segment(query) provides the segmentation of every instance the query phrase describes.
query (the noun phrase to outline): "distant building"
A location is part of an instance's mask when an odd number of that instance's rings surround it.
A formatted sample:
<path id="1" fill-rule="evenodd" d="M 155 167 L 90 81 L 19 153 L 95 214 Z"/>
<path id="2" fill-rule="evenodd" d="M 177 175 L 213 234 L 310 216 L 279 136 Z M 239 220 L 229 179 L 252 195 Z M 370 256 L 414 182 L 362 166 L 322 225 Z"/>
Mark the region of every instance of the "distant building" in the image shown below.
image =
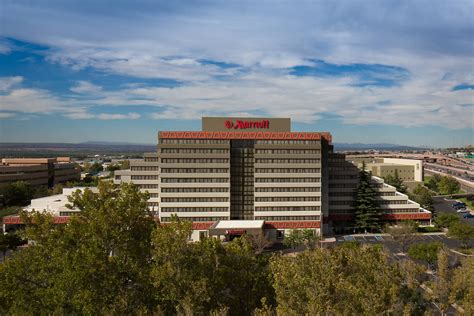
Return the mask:
<path id="1" fill-rule="evenodd" d="M 375 176 L 383 178 L 390 175 L 394 176 L 396 171 L 403 182 L 423 182 L 423 160 L 390 158 L 376 157 L 349 157 L 347 158 L 360 168 L 364 161 L 366 165 L 366 170 L 371 172 Z"/>
<path id="2" fill-rule="evenodd" d="M 51 187 L 59 183 L 64 183 L 70 181 L 80 181 L 80 170 L 75 163 L 72 163 L 69 157 L 58 157 L 56 158 L 3 158 L 0 167 L 0 188 L 16 181 L 23 181 L 33 185 L 41 185 Z"/>

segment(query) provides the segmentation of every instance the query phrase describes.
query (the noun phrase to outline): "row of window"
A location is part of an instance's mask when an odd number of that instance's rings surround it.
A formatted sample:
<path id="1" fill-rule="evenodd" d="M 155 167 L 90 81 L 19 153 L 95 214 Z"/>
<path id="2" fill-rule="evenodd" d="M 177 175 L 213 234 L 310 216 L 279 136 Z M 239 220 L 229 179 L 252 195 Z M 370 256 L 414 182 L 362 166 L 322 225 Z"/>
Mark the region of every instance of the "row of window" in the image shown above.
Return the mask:
<path id="1" fill-rule="evenodd" d="M 329 179 L 356 179 L 359 177 L 356 175 L 331 175 L 330 174 Z"/>
<path id="2" fill-rule="evenodd" d="M 226 207 L 162 207 L 160 212 L 226 212 L 230 210 Z"/>
<path id="3" fill-rule="evenodd" d="M 384 212 L 384 214 L 388 214 L 405 213 L 418 213 L 419 211 L 419 209 L 389 209 L 391 210 L 385 209 Z"/>
<path id="4" fill-rule="evenodd" d="M 280 145 L 289 144 L 318 144 L 321 142 L 318 140 L 256 140 L 255 144 L 276 144 Z"/>
<path id="5" fill-rule="evenodd" d="M 320 206 L 286 206 L 288 207 L 282 206 L 266 206 L 264 207 L 255 207 L 255 211 L 261 211 L 259 212 L 270 211 L 320 211 Z"/>
<path id="6" fill-rule="evenodd" d="M 158 166 L 132 166 L 131 169 L 131 171 L 158 171 Z"/>
<path id="7" fill-rule="evenodd" d="M 228 173 L 230 169 L 226 168 L 162 168 L 161 171 L 163 173 Z"/>
<path id="8" fill-rule="evenodd" d="M 165 144 L 228 144 L 230 140 L 216 139 L 162 139 L 161 138 L 160 143 Z"/>
<path id="9" fill-rule="evenodd" d="M 162 197 L 161 200 L 162 203 L 170 203 L 174 202 L 176 203 L 180 202 L 184 203 L 193 202 L 228 202 L 228 198 L 226 197 Z"/>
<path id="10" fill-rule="evenodd" d="M 257 192 L 320 192 L 320 187 L 256 187 L 255 190 Z"/>
<path id="11" fill-rule="evenodd" d="M 381 205 L 400 204 L 408 204 L 408 201 L 406 200 L 380 200 L 377 202 Z"/>
<path id="12" fill-rule="evenodd" d="M 319 177 L 317 178 L 255 178 L 255 182 L 262 183 L 272 183 L 287 182 L 291 183 L 296 182 L 312 182 L 317 183 L 315 182 L 320 182 L 320 178 Z"/>
<path id="13" fill-rule="evenodd" d="M 158 175 L 131 175 L 131 180 L 156 180 L 158 179 Z"/>
<path id="14" fill-rule="evenodd" d="M 190 221 L 197 222 L 212 222 L 222 220 L 226 220 L 229 218 L 227 217 L 179 217 L 180 220 Z M 161 222 L 171 222 L 173 218 L 169 217 L 161 217 Z"/>
<path id="15" fill-rule="evenodd" d="M 228 163 L 230 159 L 222 158 L 162 158 L 161 162 L 164 163 Z"/>
<path id="16" fill-rule="evenodd" d="M 320 173 L 320 168 L 256 168 L 254 173 Z"/>
<path id="17" fill-rule="evenodd" d="M 331 200 L 333 201 L 329 201 L 329 205 L 350 205 L 354 202 L 352 201 L 351 201 L 341 200 L 343 201 L 337 200 Z"/>
<path id="18" fill-rule="evenodd" d="M 226 149 L 220 149 L 200 148 L 161 148 L 161 153 L 165 153 L 166 154 L 170 153 L 185 154 L 207 154 L 211 153 L 216 154 L 228 154 L 230 150 Z"/>
<path id="19" fill-rule="evenodd" d="M 357 183 L 329 183 L 329 188 L 355 188 L 357 187 Z"/>
<path id="20" fill-rule="evenodd" d="M 295 221 L 302 220 L 313 220 L 318 221 L 320 220 L 320 216 L 256 216 L 255 219 L 256 220 L 278 221 L 290 221 L 297 220 Z"/>
<path id="21" fill-rule="evenodd" d="M 228 192 L 229 189 L 226 187 L 206 188 L 198 187 L 200 188 L 162 188 L 161 191 L 163 193 L 180 193 L 199 192 Z"/>
<path id="22" fill-rule="evenodd" d="M 141 189 L 157 189 L 159 187 L 158 184 L 137 184 L 137 186 Z"/>
<path id="23" fill-rule="evenodd" d="M 337 197 L 335 196 L 341 197 L 352 196 L 350 197 L 354 196 L 354 192 L 353 191 L 339 192 L 332 192 L 332 191 L 327 194 L 330 196 Z"/>
<path id="24" fill-rule="evenodd" d="M 255 200 L 257 202 L 287 202 L 306 201 L 320 201 L 320 197 L 316 196 L 307 197 L 303 197 L 297 196 L 299 197 L 256 197 Z"/>
<path id="25" fill-rule="evenodd" d="M 224 183 L 229 182 L 229 178 L 161 178 L 161 182 L 164 183 Z"/>
<path id="26" fill-rule="evenodd" d="M 146 162 L 158 162 L 159 160 L 159 158 L 157 157 L 145 157 L 144 160 Z"/>
<path id="27" fill-rule="evenodd" d="M 318 149 L 256 149 L 255 152 L 257 154 L 319 154 L 322 152 Z"/>
<path id="28" fill-rule="evenodd" d="M 286 159 L 280 158 L 279 159 L 275 158 L 256 158 L 255 161 L 257 163 L 278 163 L 282 164 L 293 163 L 303 164 L 304 163 L 319 163 L 322 161 L 319 159 L 308 159 L 290 158 Z"/>

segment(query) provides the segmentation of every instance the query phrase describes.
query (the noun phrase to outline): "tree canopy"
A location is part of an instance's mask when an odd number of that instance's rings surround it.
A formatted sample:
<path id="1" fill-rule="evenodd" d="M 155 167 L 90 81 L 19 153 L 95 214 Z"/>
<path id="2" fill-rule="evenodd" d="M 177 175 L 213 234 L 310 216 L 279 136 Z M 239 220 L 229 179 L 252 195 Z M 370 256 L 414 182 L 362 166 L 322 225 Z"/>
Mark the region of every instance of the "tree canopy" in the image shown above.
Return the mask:
<path id="1" fill-rule="evenodd" d="M 371 180 L 371 174 L 365 170 L 365 164 L 364 162 L 362 168 L 359 173 L 359 183 L 355 193 L 354 203 L 355 211 L 355 228 L 361 231 L 370 230 L 368 231 L 380 230 L 381 226 L 381 212 L 380 207 L 376 198 L 378 194 Z"/>

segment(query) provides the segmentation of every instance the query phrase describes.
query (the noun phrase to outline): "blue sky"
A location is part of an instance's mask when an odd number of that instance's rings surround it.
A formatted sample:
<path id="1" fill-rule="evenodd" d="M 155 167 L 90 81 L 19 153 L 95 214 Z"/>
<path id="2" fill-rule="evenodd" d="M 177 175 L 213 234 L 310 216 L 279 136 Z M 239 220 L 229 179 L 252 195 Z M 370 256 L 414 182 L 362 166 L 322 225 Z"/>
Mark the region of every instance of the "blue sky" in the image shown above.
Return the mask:
<path id="1" fill-rule="evenodd" d="M 157 130 L 199 130 L 201 115 L 292 117 L 293 130 L 332 132 L 335 142 L 391 143 L 440 147 L 474 144 L 474 5 L 472 1 L 259 1 L 47 1 L 41 2 L 0 0 L 2 8 L 0 15 L 0 142 L 79 142 L 96 140 L 155 143 Z"/>

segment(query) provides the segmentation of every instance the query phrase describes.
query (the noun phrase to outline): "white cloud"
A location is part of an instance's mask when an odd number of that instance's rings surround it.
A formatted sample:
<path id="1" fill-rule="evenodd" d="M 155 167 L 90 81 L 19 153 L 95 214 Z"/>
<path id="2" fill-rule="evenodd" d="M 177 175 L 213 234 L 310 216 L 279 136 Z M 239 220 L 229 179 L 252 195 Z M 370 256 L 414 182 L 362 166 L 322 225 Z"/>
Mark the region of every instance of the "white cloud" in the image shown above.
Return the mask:
<path id="1" fill-rule="evenodd" d="M 78 81 L 76 85 L 72 87 L 71 88 L 70 90 L 76 93 L 83 94 L 94 94 L 98 93 L 102 91 L 102 87 L 93 84 L 87 81 Z"/>
<path id="2" fill-rule="evenodd" d="M 96 117 L 101 120 L 114 120 L 133 119 L 138 119 L 141 117 L 140 114 L 136 113 L 121 114 L 117 114 L 101 113 L 103 114 L 98 114 Z"/>
<path id="3" fill-rule="evenodd" d="M 19 84 L 23 81 L 23 77 L 19 76 L 14 76 L 12 77 L 0 77 L 0 92 L 5 92 L 15 86 Z"/>
<path id="4" fill-rule="evenodd" d="M 0 119 L 6 118 L 10 118 L 15 116 L 15 114 L 13 113 L 4 112 L 0 112 Z"/>

